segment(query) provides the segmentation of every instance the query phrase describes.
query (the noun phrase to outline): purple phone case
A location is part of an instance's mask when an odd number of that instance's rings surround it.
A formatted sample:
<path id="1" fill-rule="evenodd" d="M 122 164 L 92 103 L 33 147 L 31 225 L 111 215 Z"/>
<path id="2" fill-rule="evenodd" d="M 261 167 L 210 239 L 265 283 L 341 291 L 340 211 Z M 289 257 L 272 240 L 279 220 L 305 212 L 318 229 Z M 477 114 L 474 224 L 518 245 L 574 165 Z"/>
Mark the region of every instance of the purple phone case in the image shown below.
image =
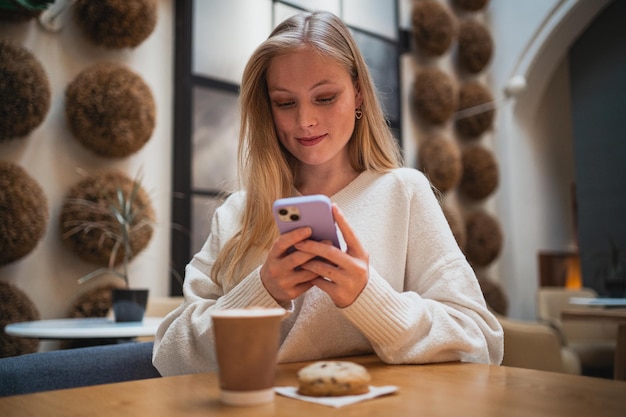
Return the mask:
<path id="1" fill-rule="evenodd" d="M 337 232 L 332 214 L 332 204 L 329 198 L 324 195 L 310 195 L 279 199 L 275 201 L 273 205 L 273 212 L 277 226 L 281 234 L 295 229 L 301 227 L 310 226 L 312 229 L 312 239 L 319 241 L 327 240 L 332 242 L 335 247 L 340 248 Z M 285 210 L 284 214 L 281 214 L 281 210 Z"/>

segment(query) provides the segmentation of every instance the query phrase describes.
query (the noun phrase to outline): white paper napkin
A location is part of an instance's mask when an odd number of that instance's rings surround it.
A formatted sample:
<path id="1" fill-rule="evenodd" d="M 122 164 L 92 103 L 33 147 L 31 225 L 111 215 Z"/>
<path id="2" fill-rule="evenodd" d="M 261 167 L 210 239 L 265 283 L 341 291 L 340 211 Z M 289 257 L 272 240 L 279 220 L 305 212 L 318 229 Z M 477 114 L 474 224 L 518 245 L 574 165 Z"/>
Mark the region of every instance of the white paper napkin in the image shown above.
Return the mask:
<path id="1" fill-rule="evenodd" d="M 288 397 L 301 400 L 319 404 L 338 408 L 347 405 L 375 398 L 376 397 L 393 393 L 398 390 L 398 386 L 389 385 L 380 387 L 370 386 L 369 392 L 364 394 L 333 397 L 316 397 L 301 395 L 297 393 L 298 388 L 290 386 L 275 387 L 275 391 L 279 394 Z"/>

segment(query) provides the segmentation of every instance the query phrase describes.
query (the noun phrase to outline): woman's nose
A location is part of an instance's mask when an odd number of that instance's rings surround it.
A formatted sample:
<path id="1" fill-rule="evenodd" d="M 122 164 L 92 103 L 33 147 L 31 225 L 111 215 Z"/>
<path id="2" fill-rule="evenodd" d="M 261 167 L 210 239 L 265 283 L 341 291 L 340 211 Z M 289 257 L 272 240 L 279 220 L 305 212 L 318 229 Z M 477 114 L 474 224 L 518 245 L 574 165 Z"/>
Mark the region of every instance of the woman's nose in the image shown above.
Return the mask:
<path id="1" fill-rule="evenodd" d="M 304 105 L 300 105 L 298 111 L 298 118 L 297 122 L 300 127 L 309 127 L 314 126 L 317 122 L 317 117 L 315 111 L 312 106 Z"/>

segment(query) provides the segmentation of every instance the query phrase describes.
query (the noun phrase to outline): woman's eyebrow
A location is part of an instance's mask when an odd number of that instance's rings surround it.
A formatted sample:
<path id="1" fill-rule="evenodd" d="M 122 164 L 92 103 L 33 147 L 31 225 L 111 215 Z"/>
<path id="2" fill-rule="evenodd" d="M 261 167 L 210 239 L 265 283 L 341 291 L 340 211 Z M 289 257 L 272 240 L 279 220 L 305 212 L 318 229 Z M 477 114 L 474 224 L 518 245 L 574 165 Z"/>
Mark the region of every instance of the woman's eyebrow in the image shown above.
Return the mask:
<path id="1" fill-rule="evenodd" d="M 310 91 L 320 86 L 325 85 L 336 84 L 330 80 L 326 79 L 323 79 L 314 84 L 309 90 Z M 291 89 L 290 91 L 289 89 L 279 86 L 275 87 L 269 87 L 268 90 L 270 92 L 284 92 L 291 93 Z"/>

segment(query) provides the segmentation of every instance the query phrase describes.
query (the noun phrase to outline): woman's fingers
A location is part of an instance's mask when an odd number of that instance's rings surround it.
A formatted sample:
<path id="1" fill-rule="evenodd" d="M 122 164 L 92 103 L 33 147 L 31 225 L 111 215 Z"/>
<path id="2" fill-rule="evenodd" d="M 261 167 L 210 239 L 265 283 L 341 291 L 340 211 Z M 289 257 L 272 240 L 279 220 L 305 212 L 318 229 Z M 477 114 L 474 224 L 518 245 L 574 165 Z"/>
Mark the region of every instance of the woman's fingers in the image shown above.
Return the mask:
<path id="1" fill-rule="evenodd" d="M 315 255 L 309 254 L 305 252 L 293 251 L 293 246 L 299 242 L 310 237 L 311 233 L 311 228 L 301 228 L 281 235 L 270 249 L 265 262 L 262 266 L 260 272 L 261 279 L 266 289 L 278 303 L 282 304 L 290 301 L 308 290 L 312 285 L 311 281 L 319 276 L 313 272 L 299 268 L 301 265 L 311 260 Z"/>
<path id="2" fill-rule="evenodd" d="M 369 255 L 364 249 L 361 243 L 338 207 L 333 204 L 333 214 L 338 226 L 342 233 L 347 246 L 346 253 L 328 244 L 306 240 L 298 243 L 294 246 L 299 251 L 318 256 L 303 264 L 301 267 L 319 276 L 312 283 L 327 293 L 338 307 L 345 307 L 353 303 L 366 285 L 369 278 Z"/>
<path id="3" fill-rule="evenodd" d="M 355 233 L 349 224 L 339 207 L 334 204 L 332 208 L 334 218 L 343 236 L 347 246 L 346 252 L 354 256 L 359 257 L 368 257 L 368 256 L 361 243 L 357 237 Z"/>
<path id="4" fill-rule="evenodd" d="M 299 242 L 309 238 L 312 233 L 311 227 L 302 227 L 289 232 L 283 234 L 278 237 L 270 249 L 268 255 L 274 257 L 278 258 L 284 256 L 292 246 Z"/>
<path id="5" fill-rule="evenodd" d="M 301 228 L 281 235 L 273 245 L 261 270 L 261 278 L 268 292 L 280 303 L 288 302 L 302 294 L 314 285 L 326 292 L 338 307 L 345 307 L 353 303 L 366 285 L 369 278 L 369 256 L 338 206 L 333 205 L 333 215 L 347 245 L 345 253 L 328 242 L 317 242 L 309 239 L 312 232 L 309 227 Z"/>

